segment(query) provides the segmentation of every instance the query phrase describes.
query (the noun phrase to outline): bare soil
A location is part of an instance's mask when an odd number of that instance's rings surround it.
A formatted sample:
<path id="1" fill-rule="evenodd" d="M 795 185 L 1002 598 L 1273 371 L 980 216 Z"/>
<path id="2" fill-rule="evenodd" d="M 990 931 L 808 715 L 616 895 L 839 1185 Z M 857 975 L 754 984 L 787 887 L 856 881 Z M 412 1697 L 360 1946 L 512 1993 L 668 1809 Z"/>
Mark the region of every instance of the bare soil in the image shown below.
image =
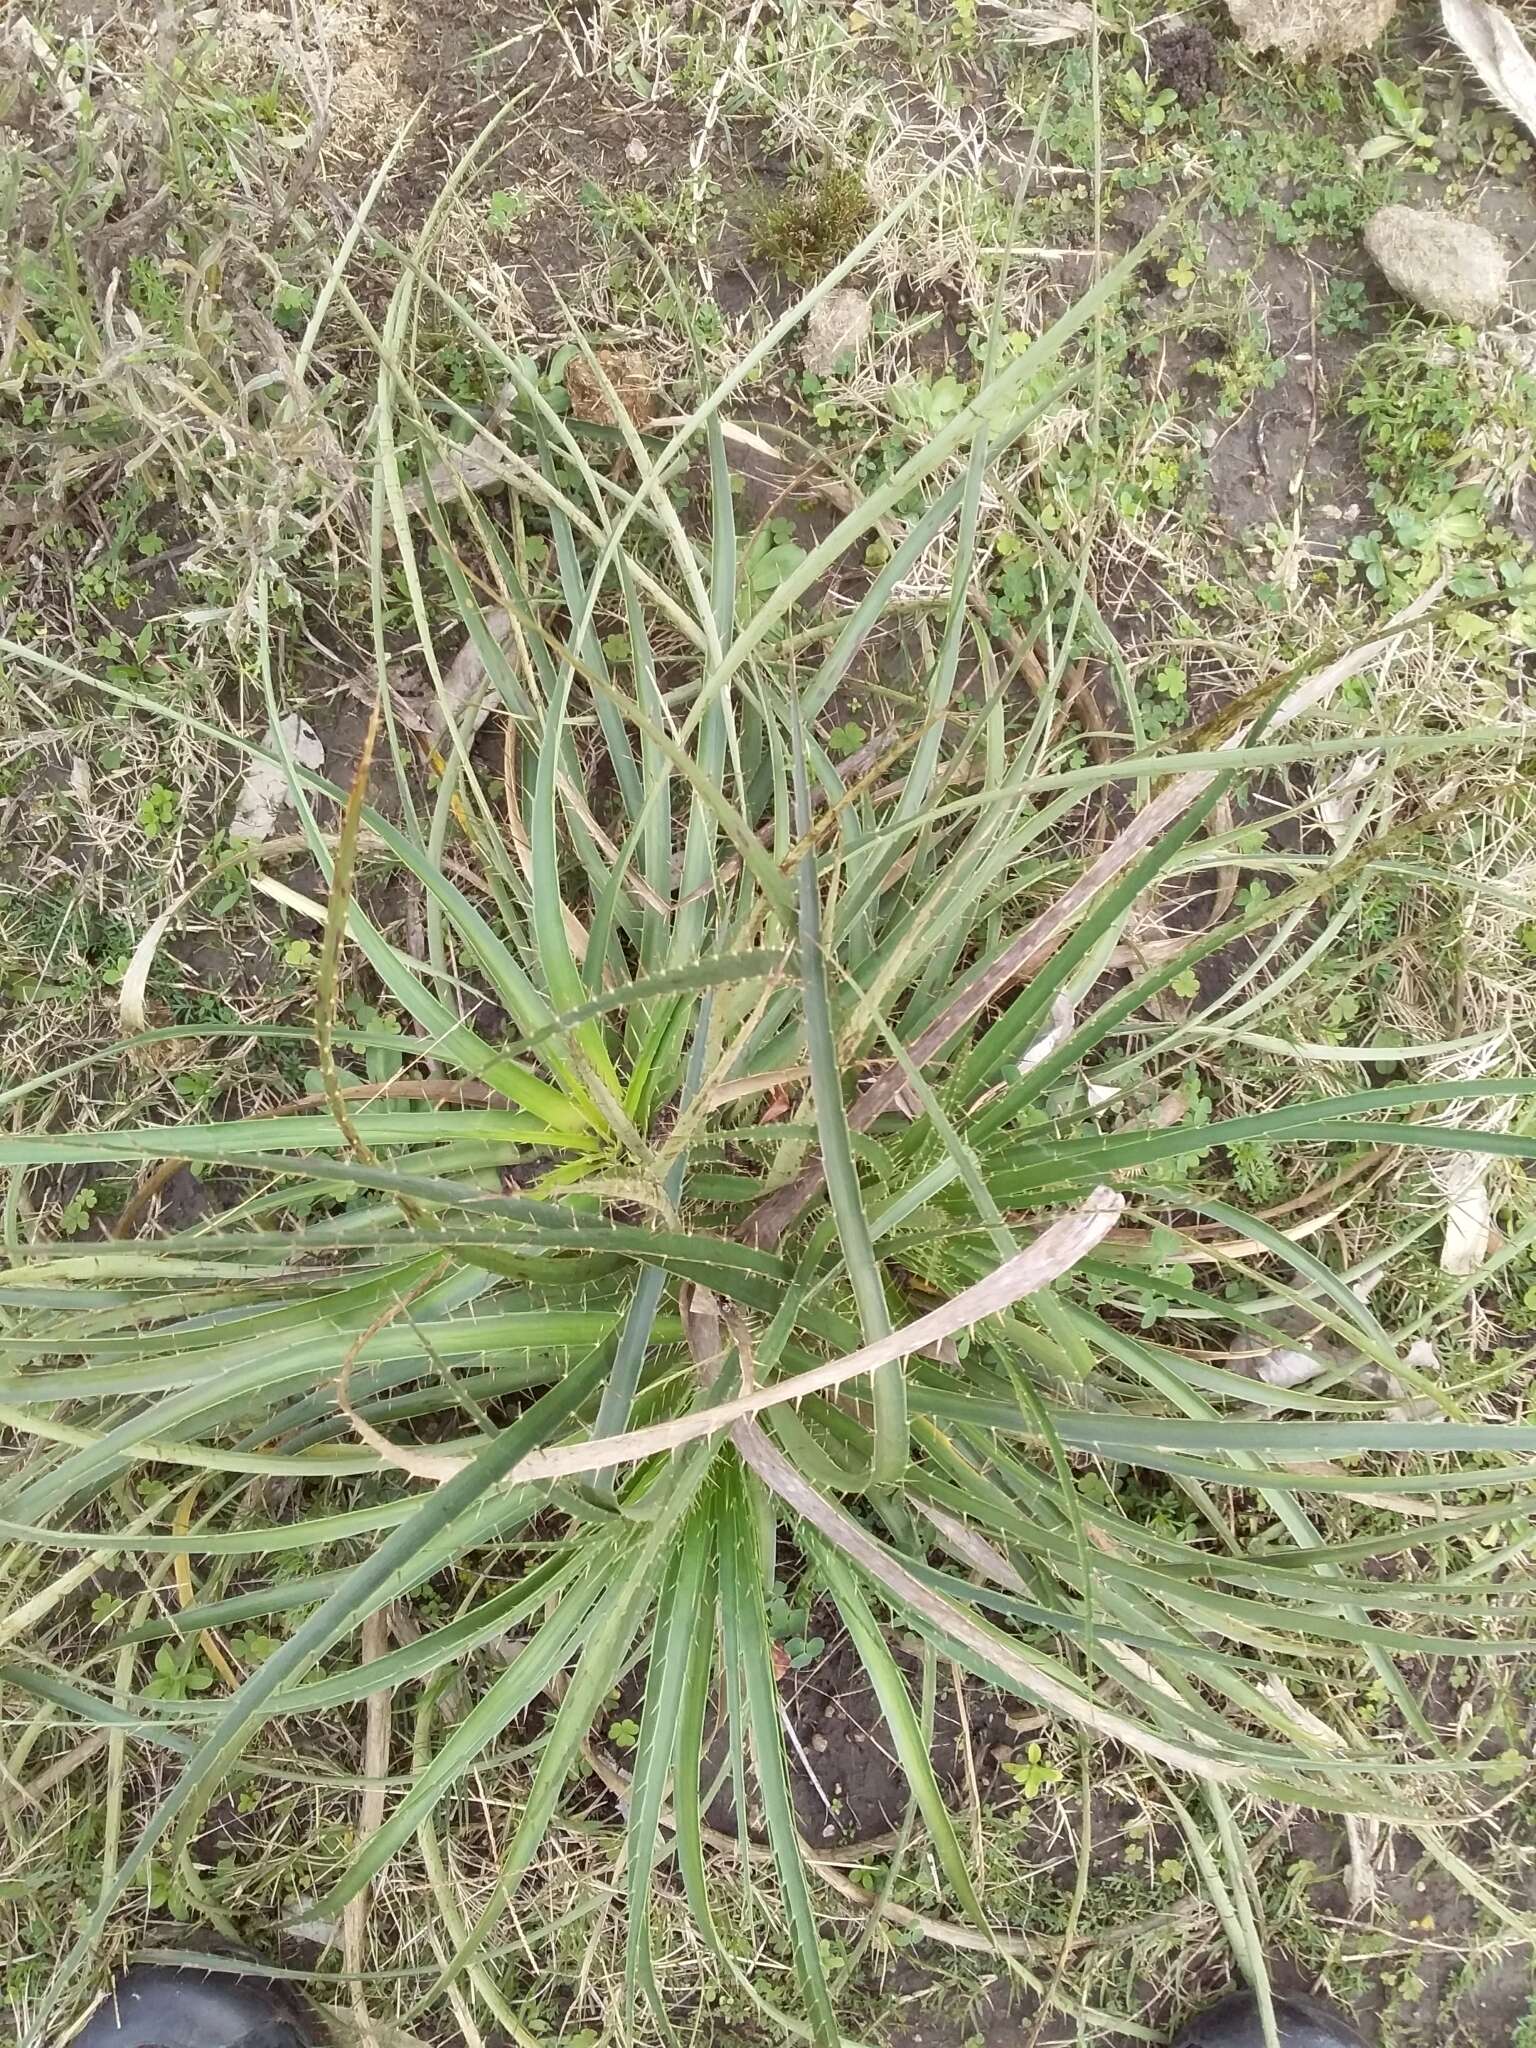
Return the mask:
<path id="1" fill-rule="evenodd" d="M 834 1641 L 810 1668 L 787 1674 L 779 1687 L 795 1737 L 792 1785 L 799 1829 L 810 1844 L 850 1846 L 884 1836 L 901 1825 L 909 1805 L 910 1792 L 863 1665 L 851 1641 Z M 1009 1752 L 1016 1738 L 1007 1723 L 1018 1707 L 976 1686 L 959 1700 L 947 1679 L 937 1692 L 930 1756 L 940 1782 L 959 1804 L 973 1781 L 991 1802 L 1003 1784 L 999 1752 Z M 915 1697 L 918 1690 L 916 1665 L 898 1652 Z"/>

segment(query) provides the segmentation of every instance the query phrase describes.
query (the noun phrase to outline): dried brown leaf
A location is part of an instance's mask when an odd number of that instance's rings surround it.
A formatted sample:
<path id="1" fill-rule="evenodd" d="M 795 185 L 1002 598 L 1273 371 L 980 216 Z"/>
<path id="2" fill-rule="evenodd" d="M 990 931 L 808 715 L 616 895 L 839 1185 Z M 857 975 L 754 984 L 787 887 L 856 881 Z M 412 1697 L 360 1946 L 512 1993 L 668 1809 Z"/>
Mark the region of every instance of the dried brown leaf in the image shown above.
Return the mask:
<path id="1" fill-rule="evenodd" d="M 1507 15 L 1489 0 L 1441 0 L 1443 25 L 1494 100 L 1536 135 L 1536 59 Z"/>

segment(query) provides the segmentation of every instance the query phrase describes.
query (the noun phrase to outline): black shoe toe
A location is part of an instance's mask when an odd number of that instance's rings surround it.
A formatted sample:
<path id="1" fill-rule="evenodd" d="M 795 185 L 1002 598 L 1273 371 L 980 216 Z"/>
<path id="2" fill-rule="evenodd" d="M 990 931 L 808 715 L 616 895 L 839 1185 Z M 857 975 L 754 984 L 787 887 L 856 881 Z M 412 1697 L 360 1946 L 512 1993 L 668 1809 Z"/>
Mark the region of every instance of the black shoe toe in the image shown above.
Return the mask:
<path id="1" fill-rule="evenodd" d="M 258 1975 L 207 1972 L 185 1967 L 140 1962 L 117 1978 L 70 2048 L 314 2048 L 315 2037 L 296 2001 L 277 1984 Z"/>
<path id="2" fill-rule="evenodd" d="M 1304 1996 L 1275 1994 L 1273 2000 L 1279 2048 L 1367 2048 L 1363 2037 L 1347 2019 L 1319 2002 Z M 1266 2048 L 1259 2003 L 1250 1991 L 1234 1992 L 1181 2028 L 1173 2048 Z"/>

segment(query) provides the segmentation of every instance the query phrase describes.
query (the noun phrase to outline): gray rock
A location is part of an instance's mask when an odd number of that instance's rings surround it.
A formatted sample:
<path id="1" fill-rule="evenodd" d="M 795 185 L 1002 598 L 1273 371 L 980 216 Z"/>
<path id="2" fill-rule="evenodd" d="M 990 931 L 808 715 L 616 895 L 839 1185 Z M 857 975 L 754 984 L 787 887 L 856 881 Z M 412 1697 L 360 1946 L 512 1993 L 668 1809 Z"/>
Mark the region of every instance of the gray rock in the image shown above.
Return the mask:
<path id="1" fill-rule="evenodd" d="M 870 334 L 872 322 L 871 301 L 864 293 L 844 288 L 832 291 L 814 307 L 808 318 L 802 352 L 802 364 L 807 371 L 817 375 L 828 375 L 843 358 L 851 355 Z"/>
<path id="2" fill-rule="evenodd" d="M 1441 211 L 1390 205 L 1379 210 L 1367 226 L 1364 239 L 1366 250 L 1395 291 L 1426 311 L 1455 322 L 1481 328 L 1493 321 L 1507 296 L 1511 266 L 1504 243 L 1487 230 Z"/>
<path id="3" fill-rule="evenodd" d="M 1257 51 L 1277 51 L 1287 58 L 1300 59 L 1316 55 L 1332 58 L 1367 48 L 1381 34 L 1396 11 L 1398 0 L 1228 0 L 1228 9 L 1245 47 Z"/>

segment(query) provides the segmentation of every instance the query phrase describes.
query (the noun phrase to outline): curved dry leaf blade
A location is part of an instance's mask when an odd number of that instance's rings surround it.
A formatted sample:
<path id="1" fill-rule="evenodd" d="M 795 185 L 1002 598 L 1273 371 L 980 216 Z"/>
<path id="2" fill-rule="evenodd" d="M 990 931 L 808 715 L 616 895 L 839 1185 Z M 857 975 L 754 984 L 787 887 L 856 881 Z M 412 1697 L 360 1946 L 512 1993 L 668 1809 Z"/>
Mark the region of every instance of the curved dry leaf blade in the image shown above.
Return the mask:
<path id="1" fill-rule="evenodd" d="M 1536 60 L 1507 14 L 1488 0 L 1441 0 L 1443 25 L 1494 100 L 1536 135 Z"/>
<path id="2" fill-rule="evenodd" d="M 969 1612 L 917 1579 L 905 1566 L 838 1506 L 810 1485 L 756 1424 L 744 1421 L 733 1428 L 731 1440 L 742 1457 L 770 1489 L 864 1571 L 909 1613 L 921 1616 L 941 1634 L 971 1650 L 1006 1675 L 1023 1693 L 1101 1734 L 1213 1782 L 1242 1783 L 1248 1775 L 1241 1766 L 1173 1742 L 1078 1693 L 1027 1656 L 1007 1638 L 979 1624 Z"/>
<path id="3" fill-rule="evenodd" d="M 1088 35 L 1098 26 L 1102 26 L 1093 7 L 1084 0 L 1016 0 L 1016 4 L 1006 5 L 998 10 L 1006 29 L 1024 43 L 1042 47 Z"/>
<path id="4" fill-rule="evenodd" d="M 952 1299 L 892 1333 L 823 1365 L 692 1413 L 616 1435 L 545 1448 L 528 1455 L 506 1477 L 504 1484 L 517 1485 L 590 1473 L 671 1451 L 728 1429 L 737 1422 L 925 1351 L 1052 1284 L 1088 1256 L 1114 1228 L 1126 1200 L 1118 1190 L 1100 1185 L 1080 1207 L 1058 1217 L 1031 1244 Z M 411 1452 L 389 1443 L 387 1463 L 440 1485 L 457 1476 L 472 1461 L 458 1454 Z"/>
<path id="5" fill-rule="evenodd" d="M 912 1356 L 1043 1289 L 1077 1265 L 1110 1233 L 1123 1209 L 1125 1197 L 1116 1189 L 1101 1185 L 1077 1208 L 1054 1220 L 1033 1243 L 955 1297 L 898 1330 L 826 1364 L 699 1411 L 610 1438 L 539 1450 L 523 1460 L 507 1477 L 514 1484 L 592 1471 L 675 1449 L 766 1410 L 830 1388 L 889 1363 Z"/>

